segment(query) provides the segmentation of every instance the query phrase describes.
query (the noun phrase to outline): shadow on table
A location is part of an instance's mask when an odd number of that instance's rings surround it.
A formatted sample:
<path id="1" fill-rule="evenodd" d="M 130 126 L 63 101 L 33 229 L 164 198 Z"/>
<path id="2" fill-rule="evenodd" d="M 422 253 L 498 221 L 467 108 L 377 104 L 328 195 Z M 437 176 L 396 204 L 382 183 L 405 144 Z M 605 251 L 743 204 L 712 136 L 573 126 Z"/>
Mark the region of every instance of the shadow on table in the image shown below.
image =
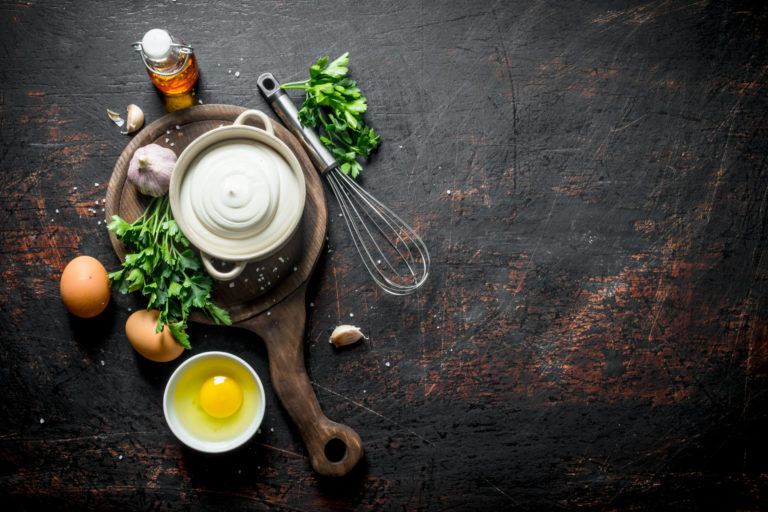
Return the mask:
<path id="1" fill-rule="evenodd" d="M 170 113 L 190 107 L 198 105 L 204 104 L 203 83 L 203 76 L 201 72 L 195 85 L 189 91 L 184 93 L 171 95 L 165 94 L 156 89 L 157 95 L 161 102 L 166 113 Z"/>
<path id="2" fill-rule="evenodd" d="M 356 466 L 345 476 L 336 478 L 326 477 L 315 474 L 319 491 L 326 499 L 343 502 L 349 505 L 356 505 L 365 494 L 368 480 L 368 467 L 365 453 L 362 458 Z"/>
<path id="3" fill-rule="evenodd" d="M 301 502 L 307 499 L 311 500 L 314 493 L 310 488 L 313 484 L 319 494 L 325 499 L 353 505 L 361 501 L 367 490 L 368 472 L 365 456 L 351 472 L 343 477 L 333 478 L 317 475 L 310 466 L 308 458 L 291 465 L 281 461 L 284 457 L 273 448 L 261 442 L 258 433 L 251 441 L 242 447 L 227 453 L 219 454 L 208 454 L 197 452 L 187 447 L 182 448 L 182 467 L 192 486 L 200 492 L 210 493 L 216 496 L 228 496 L 234 500 L 241 500 L 243 496 L 253 493 L 261 499 L 265 496 L 262 490 L 264 486 L 271 487 L 294 488 L 291 499 Z M 216 504 L 221 504 L 219 497 Z"/>
<path id="4" fill-rule="evenodd" d="M 105 310 L 94 318 L 80 318 L 67 312 L 70 328 L 74 338 L 89 355 L 93 355 L 99 352 L 102 348 L 103 343 L 109 338 L 115 324 L 116 312 L 116 308 L 112 300 L 110 301 Z"/>

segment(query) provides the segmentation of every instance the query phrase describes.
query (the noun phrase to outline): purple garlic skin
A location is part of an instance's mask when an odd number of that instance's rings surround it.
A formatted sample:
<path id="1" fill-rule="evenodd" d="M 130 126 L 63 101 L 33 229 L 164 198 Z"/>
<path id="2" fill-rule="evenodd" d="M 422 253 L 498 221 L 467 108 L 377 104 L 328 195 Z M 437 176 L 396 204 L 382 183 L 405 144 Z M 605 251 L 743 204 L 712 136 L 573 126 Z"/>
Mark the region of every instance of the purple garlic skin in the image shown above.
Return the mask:
<path id="1" fill-rule="evenodd" d="M 128 180 L 135 185 L 142 194 L 156 197 L 161 196 L 168 192 L 171 177 L 177 158 L 173 150 L 156 144 L 150 144 L 139 148 L 135 151 L 129 164 L 127 176 Z"/>

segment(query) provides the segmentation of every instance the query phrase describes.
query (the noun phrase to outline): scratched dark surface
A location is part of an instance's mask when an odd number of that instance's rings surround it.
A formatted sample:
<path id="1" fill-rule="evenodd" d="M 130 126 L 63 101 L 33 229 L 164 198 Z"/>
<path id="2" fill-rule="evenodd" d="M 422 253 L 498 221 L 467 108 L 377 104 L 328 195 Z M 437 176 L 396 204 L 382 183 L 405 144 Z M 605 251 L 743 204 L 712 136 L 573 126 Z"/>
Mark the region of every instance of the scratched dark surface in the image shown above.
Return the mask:
<path id="1" fill-rule="evenodd" d="M 241 510 L 765 510 L 768 505 L 768 296 L 768 123 L 768 8 L 760 2 L 659 1 L 643 2 L 207 2 L 32 2 L 0 2 L 0 382 L 4 404 L 0 422 L 0 491 L 4 509 Z M 164 384 L 177 363 L 153 364 L 136 356 L 123 334 L 127 315 L 145 305 L 141 297 L 114 294 L 107 312 L 91 322 L 71 318 L 60 301 L 57 279 L 68 261 L 81 253 L 96 257 L 111 271 L 119 265 L 105 232 L 102 203 L 113 164 L 128 141 L 107 118 L 104 111 L 139 103 L 150 122 L 163 114 L 163 105 L 129 44 L 157 25 L 195 46 L 200 65 L 199 98 L 205 103 L 235 104 L 270 111 L 255 89 L 256 76 L 268 70 L 284 81 L 301 79 L 317 57 L 351 51 L 351 73 L 369 100 L 368 120 L 382 136 L 383 144 L 364 172 L 363 185 L 417 227 L 432 252 L 432 275 L 422 291 L 402 299 L 375 289 L 359 263 L 334 203 L 330 203 L 329 241 L 310 286 L 306 346 L 307 370 L 325 414 L 354 428 L 364 440 L 366 456 L 352 474 L 337 480 L 320 479 L 311 470 L 303 443 L 273 393 L 264 343 L 245 330 L 192 326 L 193 351 L 228 350 L 251 362 L 264 379 L 269 403 L 262 431 L 245 448 L 224 456 L 202 456 L 180 446 L 164 423 L 161 402 Z M 326 339 L 340 322 L 360 325 L 370 339 L 346 350 L 335 352 Z"/>

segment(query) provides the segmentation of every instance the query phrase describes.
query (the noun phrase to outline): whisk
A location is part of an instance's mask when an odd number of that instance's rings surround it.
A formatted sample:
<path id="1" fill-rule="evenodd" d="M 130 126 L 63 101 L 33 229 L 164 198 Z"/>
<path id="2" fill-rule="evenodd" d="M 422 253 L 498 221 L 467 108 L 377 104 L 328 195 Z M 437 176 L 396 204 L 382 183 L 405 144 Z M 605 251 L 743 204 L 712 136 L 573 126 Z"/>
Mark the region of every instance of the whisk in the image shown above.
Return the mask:
<path id="1" fill-rule="evenodd" d="M 304 146 L 315 165 L 328 183 L 341 208 L 341 212 L 361 260 L 374 282 L 384 291 L 394 295 L 405 295 L 413 292 L 425 282 L 429 273 L 430 257 L 425 244 L 412 228 L 393 212 L 341 171 L 338 163 L 320 140 L 314 129 L 301 125 L 296 106 L 271 73 L 264 73 L 257 80 L 257 87 L 273 109 Z"/>

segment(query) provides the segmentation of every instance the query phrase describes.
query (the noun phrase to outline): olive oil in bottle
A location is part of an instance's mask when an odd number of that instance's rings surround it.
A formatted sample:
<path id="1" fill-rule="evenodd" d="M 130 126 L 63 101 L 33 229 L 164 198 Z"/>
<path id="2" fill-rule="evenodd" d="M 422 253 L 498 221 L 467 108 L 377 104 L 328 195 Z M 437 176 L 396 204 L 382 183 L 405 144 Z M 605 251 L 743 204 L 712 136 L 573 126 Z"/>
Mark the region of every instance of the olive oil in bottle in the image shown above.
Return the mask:
<path id="1" fill-rule="evenodd" d="M 152 29 L 145 34 L 141 42 L 134 43 L 133 48 L 139 52 L 147 70 L 148 75 L 156 87 L 165 94 L 172 95 L 186 93 L 193 87 L 198 78 L 198 67 L 192 47 L 173 37 L 166 31 L 162 29 Z"/>

